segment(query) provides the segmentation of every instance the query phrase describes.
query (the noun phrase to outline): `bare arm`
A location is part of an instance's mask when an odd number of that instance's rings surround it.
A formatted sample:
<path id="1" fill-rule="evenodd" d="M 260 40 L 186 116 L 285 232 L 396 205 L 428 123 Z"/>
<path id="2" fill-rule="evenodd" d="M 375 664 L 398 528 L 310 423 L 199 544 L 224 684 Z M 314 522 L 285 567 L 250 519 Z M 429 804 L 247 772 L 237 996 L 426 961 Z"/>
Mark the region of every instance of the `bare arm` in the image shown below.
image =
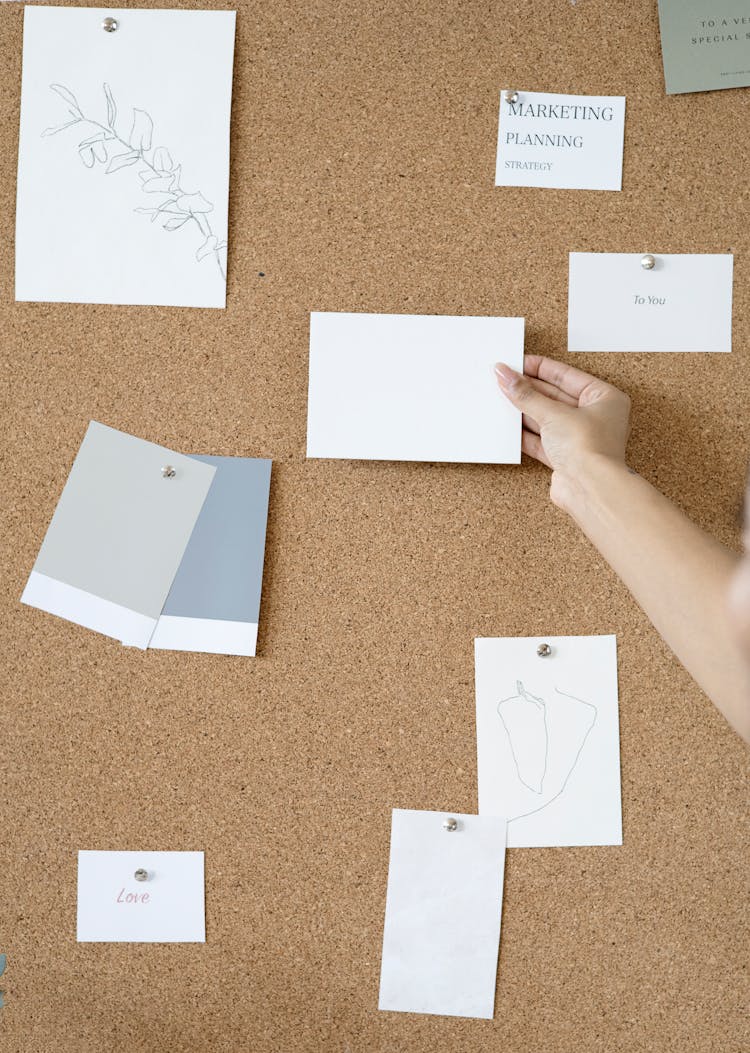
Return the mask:
<path id="1" fill-rule="evenodd" d="M 728 591 L 739 557 L 693 524 L 674 504 L 624 464 L 629 425 L 630 400 L 620 390 L 576 369 L 539 356 L 527 356 L 525 378 L 501 365 L 496 369 L 501 390 L 524 413 L 523 450 L 552 468 L 551 499 L 570 515 L 615 570 L 680 661 L 740 735 L 750 742 L 750 673 L 731 622 Z"/>

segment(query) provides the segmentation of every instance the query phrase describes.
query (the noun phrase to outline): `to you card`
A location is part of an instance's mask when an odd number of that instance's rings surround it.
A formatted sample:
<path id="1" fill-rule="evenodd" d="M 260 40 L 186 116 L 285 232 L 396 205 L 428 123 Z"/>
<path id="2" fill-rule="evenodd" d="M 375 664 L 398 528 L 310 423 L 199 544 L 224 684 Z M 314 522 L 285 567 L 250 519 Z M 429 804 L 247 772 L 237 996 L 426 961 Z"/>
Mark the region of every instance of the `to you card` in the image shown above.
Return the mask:
<path id="1" fill-rule="evenodd" d="M 627 253 L 569 253 L 568 350 L 572 352 L 628 351 L 689 352 L 731 352 L 733 258 L 732 254 L 649 254 Z M 647 269 L 643 263 L 653 264 Z"/>
<path id="2" fill-rule="evenodd" d="M 613 635 L 588 637 L 484 638 L 475 639 L 475 660 L 479 811 L 481 816 L 501 815 L 508 818 L 508 847 L 534 847 L 620 845 L 622 841 L 616 639 Z M 550 652 L 540 656 L 538 649 Z"/>
<path id="3" fill-rule="evenodd" d="M 505 819 L 493 817 L 395 809 L 392 814 L 391 844 L 380 984 L 379 1009 L 467 1017 L 491 1018 L 493 1014 L 500 932 L 505 850 Z"/>
<path id="4" fill-rule="evenodd" d="M 745 0 L 659 0 L 658 6 L 666 89 L 668 94 L 703 91 L 745 86 L 750 85 L 750 10 Z"/>
<path id="5" fill-rule="evenodd" d="M 522 372 L 524 320 L 520 318 L 460 317 L 315 312 L 311 315 L 307 444 L 307 457 L 446 462 L 520 463 L 521 415 L 506 399 L 499 398 L 493 367 L 499 360 Z"/>
<path id="6" fill-rule="evenodd" d="M 264 459 L 194 455 L 194 459 L 216 469 L 213 482 L 199 515 L 150 642 L 150 648 L 251 656 L 255 654 L 259 620 L 271 467 L 271 460 Z"/>
<path id="7" fill-rule="evenodd" d="M 78 851 L 77 942 L 205 942 L 204 853 L 191 851 Z"/>
<path id="8" fill-rule="evenodd" d="M 500 104 L 495 186 L 525 186 L 568 189 L 621 190 L 625 108 L 625 97 L 582 96 L 519 91 L 500 93 Z"/>
<path id="9" fill-rule="evenodd" d="M 213 466 L 92 421 L 77 455 L 25 589 L 22 602 L 140 648 L 147 648 L 216 471 Z"/>
<path id="10" fill-rule="evenodd" d="M 16 219 L 16 300 L 210 307 L 225 307 L 230 113 L 235 21 L 235 12 L 51 7 L 25 7 Z M 108 33 L 101 25 L 106 17 L 114 19 L 117 28 Z"/>

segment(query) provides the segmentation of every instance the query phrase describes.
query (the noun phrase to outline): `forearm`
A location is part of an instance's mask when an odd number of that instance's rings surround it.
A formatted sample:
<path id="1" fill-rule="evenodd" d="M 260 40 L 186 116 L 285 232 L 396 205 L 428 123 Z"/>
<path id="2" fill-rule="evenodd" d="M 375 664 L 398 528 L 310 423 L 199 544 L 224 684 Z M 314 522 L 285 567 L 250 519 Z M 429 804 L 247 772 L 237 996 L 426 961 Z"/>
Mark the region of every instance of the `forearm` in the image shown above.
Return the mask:
<path id="1" fill-rule="evenodd" d="M 730 578 L 739 557 L 698 528 L 675 505 L 639 476 L 621 465 L 602 457 L 592 457 L 574 473 L 555 472 L 552 496 L 566 510 L 617 573 L 674 653 L 738 733 L 750 741 L 750 682 L 730 622 L 727 598 Z"/>

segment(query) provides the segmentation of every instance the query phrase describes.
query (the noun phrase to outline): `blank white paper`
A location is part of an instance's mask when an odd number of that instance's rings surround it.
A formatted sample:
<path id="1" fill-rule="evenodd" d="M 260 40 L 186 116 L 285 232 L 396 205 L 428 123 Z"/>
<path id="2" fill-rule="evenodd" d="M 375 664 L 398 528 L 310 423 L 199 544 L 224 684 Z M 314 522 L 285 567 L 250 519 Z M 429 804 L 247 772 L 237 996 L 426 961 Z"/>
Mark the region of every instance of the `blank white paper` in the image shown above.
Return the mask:
<path id="1" fill-rule="evenodd" d="M 620 845 L 622 837 L 616 637 L 608 635 L 583 637 L 483 638 L 475 639 L 476 710 L 479 808 L 480 815 L 502 815 L 508 818 L 508 847 Z M 539 657 L 536 647 L 545 642 L 553 649 L 548 657 Z"/>
<path id="2" fill-rule="evenodd" d="M 442 826 L 449 813 L 394 809 L 392 815 L 391 843 L 380 986 L 379 1008 L 383 1010 L 485 1018 L 493 1017 L 500 933 L 505 851 L 505 820 L 498 817 L 450 813 L 458 822 L 458 829 L 450 833 Z"/>
<path id="3" fill-rule="evenodd" d="M 191 851 L 78 851 L 77 942 L 205 942 L 204 852 Z M 146 881 L 135 880 L 134 873 L 140 869 L 147 870 Z"/>
<path id="4" fill-rule="evenodd" d="M 620 191 L 622 183 L 625 107 L 625 97 L 585 96 L 519 91 L 516 102 L 507 101 L 504 90 L 500 95 L 500 102 L 495 185 Z"/>
<path id="5" fill-rule="evenodd" d="M 733 258 L 731 254 L 652 254 L 656 265 L 648 271 L 640 265 L 645 253 L 569 253 L 568 350 L 572 352 L 731 352 Z"/>
<path id="6" fill-rule="evenodd" d="M 45 7 L 25 8 L 16 220 L 16 300 L 207 307 L 225 307 L 229 161 L 229 130 L 235 24 L 235 12 Z M 104 32 L 101 21 L 108 15 L 118 20 L 116 32 Z"/>
<path id="7" fill-rule="evenodd" d="M 520 463 L 521 415 L 499 392 L 493 367 L 499 360 L 522 372 L 524 322 L 522 318 L 464 317 L 314 312 L 311 316 L 307 445 L 307 457 L 315 458 L 484 463 Z"/>

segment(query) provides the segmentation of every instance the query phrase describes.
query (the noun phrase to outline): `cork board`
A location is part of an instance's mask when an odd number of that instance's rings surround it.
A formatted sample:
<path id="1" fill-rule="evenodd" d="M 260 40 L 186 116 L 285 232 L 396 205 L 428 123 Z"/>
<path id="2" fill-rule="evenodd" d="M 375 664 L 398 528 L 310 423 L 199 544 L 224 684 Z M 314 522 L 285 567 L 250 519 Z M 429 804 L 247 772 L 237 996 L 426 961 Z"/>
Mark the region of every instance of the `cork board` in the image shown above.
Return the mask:
<path id="1" fill-rule="evenodd" d="M 743 90 L 665 97 L 655 2 L 535 2 L 290 0 L 281 6 L 239 3 L 232 141 L 228 311 L 14 304 L 12 244 L 22 28 L 21 5 L 1 4 L 0 186 L 7 237 L 0 277 L 2 349 L 2 864 L 0 868 L 0 949 L 8 954 L 0 1025 L 7 1050 L 340 1053 L 582 1053 L 654 1050 L 734 1053 L 747 1048 L 747 753 L 667 650 L 613 574 L 548 498 L 543 468 L 305 462 L 307 317 L 310 309 L 526 316 L 527 350 L 565 357 L 567 251 L 735 252 L 734 352 L 730 355 L 586 355 L 575 362 L 628 390 L 635 401 L 630 461 L 706 528 L 734 546 L 749 444 L 750 233 L 745 222 L 748 96 Z M 376 1008 L 391 806 L 472 811 L 476 806 L 472 640 L 476 635 L 617 633 L 619 644 L 624 823 L 624 847 L 509 852 L 495 1020 L 488 1022 L 379 1013 Z M 255 660 L 130 650 L 21 605 L 17 601 L 89 418 L 186 451 L 274 458 L 259 654 Z M 534 90 L 627 95 L 624 190 L 616 194 L 493 187 L 498 89 L 509 85 Z M 205 849 L 208 941 L 205 946 L 75 945 L 76 850 L 82 848 Z"/>

